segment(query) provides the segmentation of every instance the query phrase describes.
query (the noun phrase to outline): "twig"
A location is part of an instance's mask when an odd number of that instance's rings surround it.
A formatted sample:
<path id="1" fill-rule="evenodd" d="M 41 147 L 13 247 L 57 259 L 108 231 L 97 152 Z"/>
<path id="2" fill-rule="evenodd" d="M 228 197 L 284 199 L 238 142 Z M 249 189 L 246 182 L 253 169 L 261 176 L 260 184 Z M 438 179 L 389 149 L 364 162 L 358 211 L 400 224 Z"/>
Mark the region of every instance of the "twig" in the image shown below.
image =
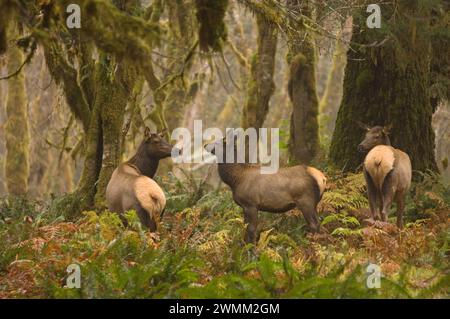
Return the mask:
<path id="1" fill-rule="evenodd" d="M 0 77 L 0 80 L 6 80 L 15 76 L 19 74 L 25 65 L 31 61 L 32 57 L 33 57 L 37 47 L 36 42 L 33 42 L 31 46 L 31 50 L 30 51 L 27 55 L 25 59 L 22 63 L 18 68 L 17 70 L 3 77 Z"/>

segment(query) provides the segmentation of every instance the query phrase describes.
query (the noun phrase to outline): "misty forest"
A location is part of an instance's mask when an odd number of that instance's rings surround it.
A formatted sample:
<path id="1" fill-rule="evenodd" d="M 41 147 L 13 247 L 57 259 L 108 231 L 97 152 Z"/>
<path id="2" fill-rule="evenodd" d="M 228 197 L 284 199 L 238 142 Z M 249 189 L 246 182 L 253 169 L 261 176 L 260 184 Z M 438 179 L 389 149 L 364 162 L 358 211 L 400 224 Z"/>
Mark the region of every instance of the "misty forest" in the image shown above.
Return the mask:
<path id="1" fill-rule="evenodd" d="M 450 298 L 450 2 L 443 0 L 71 0 L 0 0 L 0 298 Z M 250 162 L 248 152 L 245 163 L 219 163 L 205 161 L 177 162 L 171 153 L 193 159 L 205 152 L 215 159 L 220 145 L 228 147 L 238 137 L 225 133 L 227 128 L 278 129 L 279 168 L 275 174 L 260 174 L 260 164 Z M 203 129 L 216 128 L 224 133 L 222 138 L 204 140 L 188 148 L 171 134 L 178 127 L 192 132 L 200 119 Z"/>

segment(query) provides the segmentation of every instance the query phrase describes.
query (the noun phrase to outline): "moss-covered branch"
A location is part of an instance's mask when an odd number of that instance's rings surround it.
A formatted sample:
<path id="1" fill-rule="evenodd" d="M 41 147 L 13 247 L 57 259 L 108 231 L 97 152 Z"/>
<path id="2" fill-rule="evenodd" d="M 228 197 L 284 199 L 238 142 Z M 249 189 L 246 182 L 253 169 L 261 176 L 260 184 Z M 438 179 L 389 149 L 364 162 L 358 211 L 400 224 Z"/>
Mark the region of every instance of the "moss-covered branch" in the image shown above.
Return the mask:
<path id="1" fill-rule="evenodd" d="M 49 42 L 44 45 L 44 52 L 47 65 L 50 72 L 55 81 L 63 86 L 67 103 L 73 113 L 78 120 L 80 120 L 85 131 L 88 130 L 90 118 L 90 108 L 79 85 L 77 72 L 65 59 L 60 53 L 60 49 L 55 42 Z"/>

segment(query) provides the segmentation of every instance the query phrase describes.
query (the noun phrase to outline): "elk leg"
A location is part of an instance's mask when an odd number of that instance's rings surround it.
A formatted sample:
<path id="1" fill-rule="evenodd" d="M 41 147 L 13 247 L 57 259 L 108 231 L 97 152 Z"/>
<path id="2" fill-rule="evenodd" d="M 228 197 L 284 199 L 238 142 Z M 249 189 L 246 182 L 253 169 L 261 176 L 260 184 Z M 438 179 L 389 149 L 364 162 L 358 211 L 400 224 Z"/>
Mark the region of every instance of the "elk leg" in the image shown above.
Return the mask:
<path id="1" fill-rule="evenodd" d="M 382 217 L 382 221 L 386 222 L 388 218 L 388 216 L 390 209 L 392 201 L 392 196 L 388 194 L 389 195 L 384 196 L 383 199 L 383 208 L 381 216 Z"/>
<path id="2" fill-rule="evenodd" d="M 381 213 L 382 215 L 383 205 L 383 197 L 381 192 L 377 191 L 377 197 L 378 205 L 378 209 L 376 213 L 376 218 L 377 220 L 381 220 L 382 218 Z"/>
<path id="3" fill-rule="evenodd" d="M 258 210 L 254 207 L 245 207 L 244 210 L 244 221 L 247 225 L 247 227 L 245 237 L 245 242 L 247 243 L 251 243 L 256 244 L 257 240 L 257 236 L 258 216 Z"/>
<path id="4" fill-rule="evenodd" d="M 136 211 L 142 224 L 148 228 L 151 232 L 155 232 L 157 228 L 156 223 L 151 216 L 151 214 L 146 210 L 138 203 L 133 207 Z"/>
<path id="5" fill-rule="evenodd" d="M 307 199 L 303 200 L 301 200 L 297 203 L 297 207 L 302 213 L 306 221 L 311 232 L 319 232 L 320 230 L 320 223 L 318 219 L 316 210 L 314 206 L 309 203 Z"/>
<path id="6" fill-rule="evenodd" d="M 387 174 L 383 183 L 382 192 L 382 199 L 383 207 L 381 215 L 383 221 L 386 222 L 393 199 L 392 178 L 392 170 L 391 172 Z"/>
<path id="7" fill-rule="evenodd" d="M 372 219 L 376 220 L 378 216 L 377 205 L 378 197 L 378 193 L 376 188 L 372 180 L 372 179 L 366 170 L 364 168 L 364 176 L 366 181 L 367 187 L 367 192 L 369 203 L 370 210 Z"/>

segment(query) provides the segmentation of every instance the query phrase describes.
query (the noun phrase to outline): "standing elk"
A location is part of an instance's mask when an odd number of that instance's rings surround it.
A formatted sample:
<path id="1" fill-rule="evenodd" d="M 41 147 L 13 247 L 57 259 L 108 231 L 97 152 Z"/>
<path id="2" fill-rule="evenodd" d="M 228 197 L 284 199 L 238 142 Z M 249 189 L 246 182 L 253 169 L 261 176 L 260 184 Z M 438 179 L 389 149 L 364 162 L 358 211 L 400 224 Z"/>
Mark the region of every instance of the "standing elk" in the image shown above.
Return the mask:
<path id="1" fill-rule="evenodd" d="M 389 136 L 389 132 L 392 126 L 376 126 L 371 128 L 363 124 L 359 124 L 366 129 L 365 139 L 358 145 L 358 151 L 367 153 L 364 162 L 363 169 L 366 182 L 371 215 L 373 219 L 378 219 L 379 212 L 381 215 L 381 220 L 386 221 L 392 202 L 395 200 L 397 204 L 397 227 L 403 228 L 403 215 L 405 207 L 405 198 L 411 184 L 412 170 L 409 156 L 404 152 L 391 146 Z"/>
<path id="2" fill-rule="evenodd" d="M 261 174 L 260 165 L 256 164 L 234 163 L 218 163 L 218 170 L 221 180 L 231 188 L 234 200 L 244 211 L 244 220 L 247 225 L 245 239 L 246 243 L 257 243 L 258 210 L 274 213 L 282 213 L 292 209 L 297 208 L 301 211 L 311 231 L 318 232 L 321 227 L 317 215 L 316 208 L 323 194 L 326 184 L 326 179 L 323 173 L 312 167 L 301 165 L 283 168 L 273 174 Z M 205 150 L 215 155 L 216 147 L 222 147 L 223 157 L 226 159 L 227 143 L 234 143 L 234 151 L 236 156 L 236 138 L 227 134 L 227 138 L 205 145 Z"/>
<path id="3" fill-rule="evenodd" d="M 160 160 L 171 156 L 173 146 L 164 139 L 164 132 L 156 133 L 151 133 L 147 127 L 144 134 L 144 139 L 133 157 L 127 161 L 121 164 L 115 169 L 107 186 L 106 193 L 106 198 L 108 209 L 121 215 L 126 211 L 133 209 L 136 211 L 142 224 L 148 228 L 153 232 L 156 231 L 157 225 L 156 221 L 161 217 L 165 208 L 166 199 L 163 191 L 157 183 L 152 179 L 156 172 Z"/>

